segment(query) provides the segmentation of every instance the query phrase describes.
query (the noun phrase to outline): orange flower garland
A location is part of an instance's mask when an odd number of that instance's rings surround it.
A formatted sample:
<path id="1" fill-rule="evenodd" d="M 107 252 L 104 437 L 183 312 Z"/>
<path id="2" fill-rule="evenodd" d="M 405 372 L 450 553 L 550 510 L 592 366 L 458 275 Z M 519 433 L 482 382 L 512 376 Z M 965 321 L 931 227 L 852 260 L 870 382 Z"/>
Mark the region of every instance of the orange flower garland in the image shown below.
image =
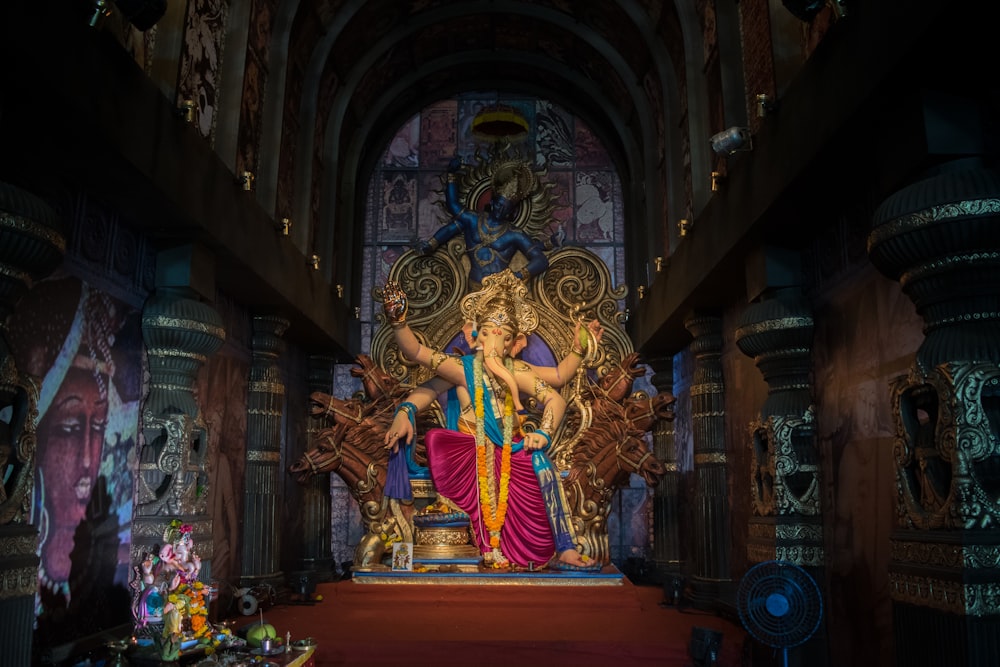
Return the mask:
<path id="1" fill-rule="evenodd" d="M 477 422 L 476 445 L 478 481 L 483 520 L 490 533 L 490 545 L 496 552 L 500 548 L 500 533 L 506 517 L 510 478 L 513 426 L 513 400 L 509 393 L 505 396 L 504 415 L 504 440 L 501 461 L 501 472 L 498 494 L 496 488 L 494 470 L 487 452 L 490 444 L 485 436 L 484 385 L 481 359 L 477 356 L 474 361 L 475 399 L 475 411 Z"/>

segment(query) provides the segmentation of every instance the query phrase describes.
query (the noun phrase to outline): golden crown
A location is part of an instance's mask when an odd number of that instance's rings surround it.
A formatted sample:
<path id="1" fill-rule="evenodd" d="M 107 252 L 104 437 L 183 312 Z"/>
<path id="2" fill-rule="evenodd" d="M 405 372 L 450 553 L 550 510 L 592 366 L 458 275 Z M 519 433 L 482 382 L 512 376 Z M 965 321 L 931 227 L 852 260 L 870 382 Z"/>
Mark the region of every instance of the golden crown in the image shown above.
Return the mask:
<path id="1" fill-rule="evenodd" d="M 529 334 L 538 327 L 538 316 L 533 306 L 525 300 L 527 289 L 523 282 L 516 277 L 509 268 L 503 271 L 486 277 L 483 281 L 483 288 L 464 297 L 461 303 L 461 310 L 466 320 L 478 323 L 489 322 L 502 326 L 509 325 L 518 333 Z"/>

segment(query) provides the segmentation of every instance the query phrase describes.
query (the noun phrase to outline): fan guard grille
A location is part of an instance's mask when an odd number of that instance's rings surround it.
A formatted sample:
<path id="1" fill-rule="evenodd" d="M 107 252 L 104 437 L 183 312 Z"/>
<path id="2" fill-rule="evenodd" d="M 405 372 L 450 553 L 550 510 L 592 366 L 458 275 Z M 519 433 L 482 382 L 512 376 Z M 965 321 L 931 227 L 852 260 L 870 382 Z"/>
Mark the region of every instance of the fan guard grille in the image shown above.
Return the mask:
<path id="1" fill-rule="evenodd" d="M 818 628 L 822 615 L 822 595 L 814 579 L 803 569 L 791 563 L 782 561 L 766 561 L 753 566 L 742 579 L 737 592 L 737 608 L 742 624 L 756 639 L 769 646 L 777 648 L 788 648 L 796 646 L 808 640 Z"/>

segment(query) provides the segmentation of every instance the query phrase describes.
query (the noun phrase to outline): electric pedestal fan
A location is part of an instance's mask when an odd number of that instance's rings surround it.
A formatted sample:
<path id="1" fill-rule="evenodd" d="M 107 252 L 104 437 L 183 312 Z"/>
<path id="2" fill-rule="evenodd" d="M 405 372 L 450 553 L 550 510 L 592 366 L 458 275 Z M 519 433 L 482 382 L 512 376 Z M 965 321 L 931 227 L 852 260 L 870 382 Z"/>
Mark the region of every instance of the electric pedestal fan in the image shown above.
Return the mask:
<path id="1" fill-rule="evenodd" d="M 786 561 L 766 561 L 753 566 L 741 580 L 737 592 L 737 609 L 744 628 L 757 640 L 771 647 L 782 649 L 784 667 L 788 667 L 788 649 L 801 644 L 808 640 L 818 628 L 822 615 L 822 594 L 816 582 L 804 569 Z"/>

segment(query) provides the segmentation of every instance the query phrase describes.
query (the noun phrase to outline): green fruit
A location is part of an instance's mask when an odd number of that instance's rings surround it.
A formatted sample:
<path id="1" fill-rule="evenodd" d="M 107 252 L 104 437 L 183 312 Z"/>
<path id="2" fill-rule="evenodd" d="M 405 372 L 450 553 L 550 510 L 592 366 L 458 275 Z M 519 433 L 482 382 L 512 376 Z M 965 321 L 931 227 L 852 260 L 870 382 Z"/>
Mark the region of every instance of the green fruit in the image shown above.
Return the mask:
<path id="1" fill-rule="evenodd" d="M 249 645 L 259 648 L 262 640 L 266 637 L 276 638 L 277 634 L 275 628 L 269 624 L 263 624 L 257 623 L 249 628 L 247 632 L 247 641 Z"/>

